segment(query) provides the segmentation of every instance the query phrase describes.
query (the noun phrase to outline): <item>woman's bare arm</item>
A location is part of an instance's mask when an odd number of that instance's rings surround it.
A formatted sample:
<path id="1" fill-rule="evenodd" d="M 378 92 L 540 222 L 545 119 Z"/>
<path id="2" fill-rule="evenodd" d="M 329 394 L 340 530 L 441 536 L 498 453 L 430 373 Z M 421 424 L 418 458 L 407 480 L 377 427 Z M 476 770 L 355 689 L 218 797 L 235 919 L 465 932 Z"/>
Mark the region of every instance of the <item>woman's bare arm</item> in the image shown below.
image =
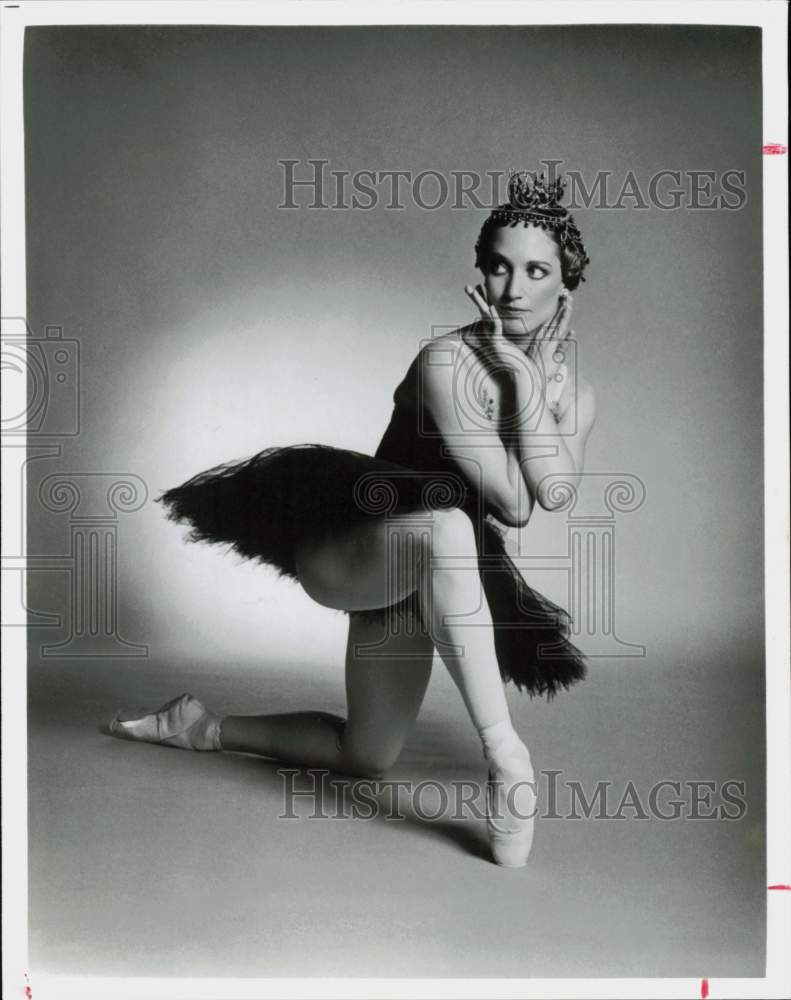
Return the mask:
<path id="1" fill-rule="evenodd" d="M 565 501 L 552 487 L 559 477 L 576 489 L 583 466 L 585 443 L 595 417 L 595 400 L 589 383 L 579 383 L 578 399 L 564 411 L 564 422 L 560 424 L 551 410 L 558 405 L 556 377 L 568 376 L 568 370 L 562 363 L 564 341 L 571 332 L 569 326 L 574 305 L 570 293 L 560 297 L 555 316 L 537 331 L 527 353 L 510 343 L 503 334 L 502 322 L 495 309 L 486 299 L 484 288 L 467 286 L 466 291 L 489 326 L 488 346 L 509 383 L 513 409 L 501 423 L 506 442 L 506 468 L 512 495 L 509 524 L 523 526 L 528 522 L 536 499 L 544 509 L 553 510 Z"/>
<path id="2" fill-rule="evenodd" d="M 544 509 L 553 510 L 563 501 L 552 489 L 552 483 L 559 477 L 576 489 L 584 467 L 585 448 L 596 414 L 595 394 L 590 383 L 581 380 L 575 398 L 558 421 L 551 414 L 544 398 L 541 373 L 537 371 L 532 379 L 526 368 L 514 373 L 516 434 L 507 446 L 508 476 L 515 492 L 521 495 L 522 504 L 517 506 L 514 516 L 516 523 L 521 526 L 527 523 L 536 498 Z M 526 490 L 530 498 L 523 497 Z"/>
<path id="3" fill-rule="evenodd" d="M 483 412 L 479 411 L 480 420 L 475 421 L 475 401 L 467 397 L 466 389 L 475 382 L 470 367 L 481 363 L 466 344 L 445 340 L 442 345 L 431 344 L 424 348 L 419 357 L 419 382 L 422 402 L 442 436 L 448 457 L 454 460 L 468 483 L 483 499 L 485 504 L 502 523 L 511 526 L 526 524 L 532 509 L 532 498 L 517 487 L 510 457 L 497 430 L 492 426 L 488 432 Z M 448 350 L 453 352 L 452 364 L 448 360 Z"/>
<path id="4" fill-rule="evenodd" d="M 557 423 L 557 431 L 563 435 L 568 449 L 572 456 L 578 477 L 584 470 L 585 451 L 588 438 L 596 419 L 596 399 L 593 387 L 587 379 L 579 378 L 575 400 L 565 411 Z"/>

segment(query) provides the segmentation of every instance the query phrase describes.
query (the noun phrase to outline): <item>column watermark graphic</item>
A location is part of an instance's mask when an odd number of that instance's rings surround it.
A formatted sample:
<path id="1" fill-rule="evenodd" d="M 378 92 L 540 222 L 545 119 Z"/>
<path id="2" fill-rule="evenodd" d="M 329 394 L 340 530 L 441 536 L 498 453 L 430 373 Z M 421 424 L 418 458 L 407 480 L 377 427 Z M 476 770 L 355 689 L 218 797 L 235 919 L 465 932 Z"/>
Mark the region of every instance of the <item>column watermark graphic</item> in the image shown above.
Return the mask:
<path id="1" fill-rule="evenodd" d="M 44 479 L 39 488 L 39 498 L 44 508 L 52 513 L 68 515 L 69 550 L 61 556 L 34 557 L 28 568 L 36 568 L 39 562 L 49 568 L 62 568 L 68 573 L 69 587 L 68 637 L 63 642 L 43 644 L 40 652 L 46 657 L 111 657 L 148 656 L 148 645 L 131 642 L 121 637 L 118 630 L 118 557 L 119 547 L 118 516 L 141 509 L 148 497 L 146 485 L 140 477 L 129 474 L 81 473 L 56 473 Z"/>
<path id="2" fill-rule="evenodd" d="M 544 556 L 521 555 L 515 561 L 527 570 L 550 570 L 562 573 L 566 577 L 569 611 L 572 621 L 572 634 L 584 642 L 586 654 L 593 657 L 643 657 L 647 653 L 644 645 L 623 640 L 616 634 L 616 515 L 636 512 L 645 501 L 646 491 L 644 483 L 636 476 L 622 473 L 582 472 L 581 485 L 597 487 L 594 502 L 592 489 L 585 489 L 585 502 L 580 499 L 583 490 L 570 484 L 562 477 L 551 477 L 550 489 L 562 502 L 556 510 L 566 514 L 567 540 L 566 553 Z"/>
<path id="3" fill-rule="evenodd" d="M 481 571 L 505 574 L 503 551 L 525 580 L 530 574 L 551 572 L 563 576 L 570 622 L 569 637 L 579 644 L 587 657 L 646 657 L 646 646 L 619 634 L 616 613 L 617 576 L 616 543 L 618 516 L 637 514 L 646 501 L 646 485 L 637 475 L 619 471 L 580 471 L 572 478 L 556 474 L 543 477 L 544 505 L 566 521 L 565 551 L 539 555 L 528 551 L 520 528 L 502 523 L 482 505 L 468 502 L 472 496 L 486 496 L 487 459 L 512 447 L 520 424 L 531 434 L 524 464 L 558 454 L 557 437 L 573 437 L 581 423 L 578 411 L 578 338 L 569 336 L 561 349 L 570 373 L 569 389 L 572 402 L 554 428 L 555 440 L 538 432 L 544 404 L 542 391 L 530 395 L 519 412 L 508 410 L 502 399 L 494 399 L 486 384 L 492 368 L 462 363 L 454 344 L 460 327 L 442 324 L 433 326 L 431 337 L 423 341 L 424 363 L 396 389 L 396 398 L 411 412 L 414 425 L 405 430 L 435 455 L 435 469 L 418 473 L 390 471 L 365 473 L 357 482 L 355 499 L 359 510 L 384 518 L 386 535 L 388 608 L 395 610 L 386 616 L 386 635 L 354 647 L 359 658 L 376 657 L 382 648 L 388 657 L 397 656 L 388 645 L 388 636 L 413 635 L 431 619 L 431 608 L 420 608 L 415 582 L 405 568 L 407 542 L 420 552 L 429 572 L 441 572 L 449 561 L 432 550 L 436 513 L 462 507 L 469 515 L 475 526 L 478 551 L 452 558 L 454 568 L 480 576 Z M 439 430 L 425 401 L 427 372 L 444 368 L 452 395 L 457 431 Z M 511 621 L 499 614 L 497 629 L 547 629 L 547 618 L 523 603 L 516 592 Z M 459 609 L 452 621 L 463 628 L 477 628 L 486 586 L 481 582 L 477 607 Z M 549 660 L 567 656 L 563 641 L 541 643 L 538 655 Z M 526 510 L 535 506 L 523 478 L 513 486 Z M 461 646 L 437 650 L 463 656 Z M 431 587 L 423 588 L 421 599 L 431 601 Z M 463 452 L 464 475 L 456 457 Z"/>
<path id="4" fill-rule="evenodd" d="M 144 479 L 133 473 L 62 471 L 45 475 L 32 497 L 27 490 L 42 461 L 63 460 L 65 447 L 82 433 L 80 341 L 64 336 L 63 326 L 47 325 L 43 338 L 35 335 L 23 317 L 2 317 L 2 366 L 4 389 L 11 399 L 2 420 L 2 446 L 7 469 L 20 487 L 16 546 L 10 543 L 11 526 L 6 523 L 1 569 L 11 600 L 7 601 L 3 627 L 37 627 L 67 631 L 65 639 L 41 644 L 40 654 L 45 657 L 147 657 L 148 645 L 122 637 L 119 630 L 118 574 L 121 543 L 119 528 L 120 516 L 140 510 L 149 498 Z M 30 502 L 40 503 L 40 509 L 60 519 L 67 517 L 68 542 L 57 550 L 23 553 L 20 540 L 28 537 L 28 510 Z M 67 583 L 65 610 L 55 612 L 31 607 L 28 600 L 29 573 L 59 574 Z"/>

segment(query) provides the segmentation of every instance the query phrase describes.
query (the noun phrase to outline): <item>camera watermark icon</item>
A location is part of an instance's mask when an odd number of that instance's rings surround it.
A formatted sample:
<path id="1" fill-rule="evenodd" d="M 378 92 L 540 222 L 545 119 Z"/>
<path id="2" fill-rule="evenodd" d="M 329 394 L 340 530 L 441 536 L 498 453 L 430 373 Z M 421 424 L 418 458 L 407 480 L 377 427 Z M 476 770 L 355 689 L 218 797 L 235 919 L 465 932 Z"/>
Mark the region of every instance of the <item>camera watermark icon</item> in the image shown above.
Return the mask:
<path id="1" fill-rule="evenodd" d="M 422 364 L 417 364 L 412 379 L 413 387 L 400 386 L 399 391 L 408 393 L 414 389 L 413 410 L 416 418 L 415 431 L 419 437 L 448 442 L 442 449 L 447 454 L 447 444 L 467 442 L 473 437 L 482 446 L 500 448 L 503 440 L 513 439 L 518 429 L 537 434 L 545 404 L 544 393 L 535 380 L 535 370 L 546 376 L 542 355 L 522 359 L 524 367 L 518 371 L 531 390 L 520 407 L 509 406 L 513 400 L 497 399 L 490 393 L 491 377 L 504 373 L 505 367 L 492 355 L 465 359 L 448 336 L 461 330 L 457 324 L 433 324 L 430 337 L 421 344 Z M 577 432 L 578 340 L 570 334 L 558 344 L 555 354 L 556 364 L 565 366 L 568 377 L 565 391 L 570 399 L 562 424 L 555 423 L 554 433 L 565 438 Z M 428 397 L 427 380 L 431 378 L 431 369 L 448 368 L 457 430 L 438 429 L 425 403 Z M 538 455 L 542 445 L 531 445 L 531 454 Z M 508 365 L 517 363 L 518 357 L 515 353 Z"/>
<path id="2" fill-rule="evenodd" d="M 367 473 L 357 481 L 358 506 L 384 518 L 386 543 L 385 580 L 390 606 L 403 606 L 406 595 L 416 587 L 412 569 L 417 552 L 427 573 L 440 573 L 451 565 L 456 571 L 476 574 L 478 599 L 475 607 L 461 608 L 449 618 L 461 629 L 484 627 L 478 622 L 487 585 L 498 586 L 491 574 L 499 574 L 507 585 L 512 566 L 522 575 L 549 571 L 562 574 L 566 582 L 566 606 L 570 620 L 569 637 L 583 648 L 586 657 L 646 657 L 645 645 L 620 638 L 616 620 L 617 567 L 616 562 L 616 516 L 638 511 L 645 501 L 646 489 L 640 477 L 623 473 L 594 472 L 580 473 L 576 484 L 560 476 L 547 476 L 547 494 L 553 501 L 555 511 L 565 514 L 566 541 L 565 552 L 538 555 L 522 551 L 520 540 L 512 545 L 508 530 L 489 515 L 467 507 L 475 527 L 476 551 L 466 556 L 440 557 L 433 552 L 434 511 L 461 507 L 469 489 L 460 475 L 447 472 L 404 473 Z M 389 640 L 401 634 L 415 634 L 432 617 L 432 607 L 424 608 L 421 616 L 417 596 L 413 596 L 407 613 L 387 614 L 385 631 L 379 640 L 354 646 L 358 657 L 376 657 L 382 649 L 387 657 L 399 655 L 389 646 Z M 524 604 L 517 588 L 510 619 L 499 613 L 495 624 L 499 630 L 547 629 L 547 618 Z M 563 659 L 568 655 L 564 641 L 540 645 L 540 657 Z M 404 511 L 398 508 L 404 496 L 419 495 L 426 508 Z M 463 646 L 444 642 L 437 647 L 439 654 L 463 655 Z M 506 566 L 502 554 L 487 548 L 492 539 L 506 555 Z M 422 592 L 431 600 L 432 588 L 427 585 Z"/>
<path id="3" fill-rule="evenodd" d="M 35 337 L 23 317 L 2 317 L 1 353 L 6 411 L 2 418 L 2 437 L 56 438 L 77 436 L 80 430 L 80 341 L 63 337 L 62 326 L 47 326 L 45 338 Z"/>
<path id="4" fill-rule="evenodd" d="M 118 630 L 118 593 L 119 515 L 140 510 L 149 495 L 143 479 L 131 473 L 60 472 L 47 475 L 39 485 L 38 498 L 45 511 L 69 515 L 69 543 L 66 551 L 23 554 L 21 540 L 28 537 L 28 490 L 33 462 L 61 458 L 64 443 L 80 434 L 80 345 L 78 340 L 64 337 L 62 325 L 46 326 L 44 337 L 37 337 L 23 317 L 2 317 L 2 370 L 4 402 L 2 441 L 5 474 L 19 484 L 18 503 L 9 504 L 18 520 L 19 549 L 14 551 L 4 542 L 1 567 L 6 580 L 16 577 L 16 606 L 9 600 L 3 627 L 25 627 L 62 628 L 65 620 L 69 633 L 63 641 L 43 644 L 39 652 L 46 657 L 95 657 L 148 656 L 148 646 L 126 640 Z M 27 598 L 29 572 L 65 574 L 68 580 L 66 614 L 32 609 Z"/>
<path id="5" fill-rule="evenodd" d="M 356 499 L 359 509 L 381 516 L 385 521 L 388 609 L 384 616 L 386 631 L 377 641 L 354 647 L 359 656 L 399 655 L 387 646 L 390 639 L 403 632 L 413 634 L 432 617 L 432 588 L 423 586 L 418 595 L 411 553 L 419 552 L 422 565 L 437 573 L 447 568 L 448 559 L 435 553 L 432 543 L 436 512 L 460 507 L 471 517 L 475 528 L 476 551 L 452 559 L 455 570 L 474 574 L 480 585 L 464 590 L 478 593 L 473 607 L 461 608 L 443 620 L 463 628 L 489 627 L 489 618 L 482 614 L 485 593 L 493 615 L 495 594 L 497 631 L 553 628 L 561 623 L 528 601 L 536 596 L 513 580 L 515 573 L 560 572 L 565 576 L 570 639 L 584 640 L 584 654 L 589 657 L 645 657 L 646 646 L 620 638 L 616 623 L 616 515 L 637 512 L 646 500 L 646 485 L 635 475 L 618 472 L 583 472 L 567 475 L 545 475 L 539 484 L 544 506 L 566 515 L 567 539 L 564 552 L 545 556 L 522 551 L 520 533 L 497 521 L 497 513 L 471 498 L 486 497 L 488 452 L 496 452 L 499 460 L 515 429 L 532 435 L 528 444 L 518 442 L 522 464 L 559 455 L 558 437 L 575 434 L 579 426 L 576 340 L 570 337 L 557 346 L 563 356 L 552 360 L 568 365 L 570 400 L 561 417 L 553 419 L 553 434 L 538 431 L 544 403 L 543 389 L 531 394 L 521 412 L 510 412 L 508 403 L 490 406 L 491 364 L 468 363 L 455 338 L 446 335 L 462 328 L 451 325 L 435 325 L 394 396 L 404 415 L 404 436 L 437 460 L 434 470 L 371 473 L 359 477 Z M 446 368 L 441 381 L 450 386 L 457 431 L 438 427 L 427 404 L 427 382 L 436 368 Z M 562 660 L 569 656 L 566 636 L 540 643 L 537 654 L 542 658 Z M 514 476 L 513 489 L 519 501 L 513 507 L 530 512 L 535 504 L 522 475 Z M 535 365 L 525 360 L 525 374 L 535 381 Z M 446 644 L 449 654 L 463 655 L 463 646 Z M 503 588 L 512 590 L 514 598 L 502 601 Z"/>

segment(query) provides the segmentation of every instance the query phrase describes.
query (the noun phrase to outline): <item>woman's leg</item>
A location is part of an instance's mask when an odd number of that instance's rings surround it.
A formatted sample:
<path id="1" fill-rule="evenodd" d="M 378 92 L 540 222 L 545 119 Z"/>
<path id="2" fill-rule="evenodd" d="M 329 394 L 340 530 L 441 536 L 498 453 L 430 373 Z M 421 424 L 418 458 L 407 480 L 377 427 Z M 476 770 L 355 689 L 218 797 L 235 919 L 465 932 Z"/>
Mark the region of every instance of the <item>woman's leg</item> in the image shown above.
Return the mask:
<path id="1" fill-rule="evenodd" d="M 478 571 L 476 540 L 472 523 L 466 513 L 456 508 L 450 510 L 424 511 L 389 519 L 374 519 L 349 531 L 345 536 L 329 539 L 320 547 L 307 547 L 297 555 L 302 588 L 318 603 L 337 608 L 367 608 L 396 602 L 417 588 L 424 625 L 461 693 L 473 723 L 479 731 L 510 717 L 496 657 L 492 617 Z"/>
<path id="2" fill-rule="evenodd" d="M 468 517 L 459 510 L 437 519 L 420 563 L 421 611 L 444 663 L 459 690 L 478 733 L 490 768 L 487 786 L 487 827 L 493 855 L 498 864 L 509 867 L 525 866 L 532 846 L 535 805 L 534 774 L 528 750 L 513 728 L 496 657 L 493 620 L 478 571 L 474 530 Z"/>
<path id="3" fill-rule="evenodd" d="M 296 557 L 302 588 L 320 604 L 339 609 L 371 609 L 395 603 L 418 589 L 424 632 L 431 638 L 462 696 L 492 767 L 489 775 L 503 780 L 492 801 L 498 812 L 508 793 L 505 821 L 499 830 L 490 823 L 490 834 L 496 858 L 503 864 L 524 864 L 532 835 L 532 824 L 515 821 L 514 799 L 509 794 L 515 783 L 533 780 L 528 751 L 513 729 L 496 656 L 492 618 L 478 572 L 475 533 L 469 517 L 458 509 L 371 520 L 319 545 L 305 545 Z M 386 655 L 357 672 L 351 690 L 365 710 L 352 718 L 354 700 L 350 702 L 350 726 L 340 742 L 342 720 L 324 714 L 298 713 L 261 723 L 232 722 L 229 731 L 223 734 L 223 747 L 262 753 L 277 752 L 279 758 L 329 766 L 328 760 L 354 765 L 366 757 L 374 739 L 378 743 L 376 764 L 393 759 L 405 737 L 396 720 L 414 720 L 428 673 L 418 670 L 407 683 L 406 662 Z M 385 721 L 386 729 L 378 731 L 367 719 L 372 710 L 374 719 Z"/>
<path id="4" fill-rule="evenodd" d="M 388 634 L 386 627 L 366 625 L 352 617 L 347 652 L 347 688 L 349 716 L 342 750 L 335 745 L 344 720 L 324 713 L 291 713 L 278 716 L 226 718 L 222 725 L 222 744 L 225 749 L 244 750 L 308 765 L 338 768 L 339 754 L 347 754 L 347 763 L 369 763 L 366 773 L 383 770 L 370 765 L 395 762 L 406 732 L 413 722 L 425 690 L 434 642 L 461 695 L 486 750 L 495 749 L 502 735 L 511 732 L 509 711 L 495 653 L 493 623 L 478 572 L 477 550 L 472 522 L 462 510 L 456 509 L 376 521 L 328 541 L 322 547 L 305 547 L 298 557 L 302 587 L 321 604 L 337 608 L 376 607 L 402 599 L 417 587 L 423 621 L 416 624 L 422 639 Z M 355 657 L 352 650 L 357 643 L 382 644 L 368 661 Z"/>
<path id="5" fill-rule="evenodd" d="M 513 728 L 496 656 L 493 621 L 479 575 L 474 527 L 468 516 L 458 508 L 375 522 L 350 532 L 346 538 L 328 540 L 324 548 L 306 550 L 299 561 L 302 587 L 320 603 L 338 607 L 364 607 L 397 601 L 417 585 L 424 624 L 459 691 L 482 742 L 484 753 L 490 763 L 489 798 L 489 832 L 495 858 L 501 865 L 520 866 L 526 862 L 532 841 L 532 822 L 535 798 L 532 767 L 527 749 Z"/>
<path id="6" fill-rule="evenodd" d="M 301 766 L 326 768 L 345 773 L 375 777 L 380 776 L 395 763 L 418 713 L 430 676 L 434 645 L 421 621 L 411 634 L 398 634 L 381 624 L 368 623 L 352 615 L 349 624 L 346 657 L 347 720 L 328 713 L 311 711 L 259 716 L 228 716 L 222 720 L 220 737 L 223 750 L 258 754 Z"/>
<path id="7" fill-rule="evenodd" d="M 433 642 L 421 620 L 399 629 L 350 617 L 346 657 L 347 719 L 318 710 L 253 716 L 217 716 L 190 695 L 181 695 L 155 712 L 119 711 L 110 728 L 114 735 L 127 739 L 168 744 L 186 749 L 232 751 L 256 754 L 305 767 L 319 767 L 356 775 L 381 776 L 396 760 L 418 713 L 429 680 L 433 656 Z"/>

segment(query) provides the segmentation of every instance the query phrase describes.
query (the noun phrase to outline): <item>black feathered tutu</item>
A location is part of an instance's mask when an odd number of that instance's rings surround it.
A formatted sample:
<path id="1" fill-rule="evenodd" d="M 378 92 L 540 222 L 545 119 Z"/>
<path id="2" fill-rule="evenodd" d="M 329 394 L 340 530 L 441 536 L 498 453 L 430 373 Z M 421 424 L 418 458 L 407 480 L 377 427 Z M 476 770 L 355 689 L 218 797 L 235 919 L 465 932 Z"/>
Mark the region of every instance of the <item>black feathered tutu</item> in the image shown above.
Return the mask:
<path id="1" fill-rule="evenodd" d="M 462 508 L 468 513 L 475 528 L 479 574 L 494 623 L 496 653 L 502 678 L 531 693 L 549 697 L 586 676 L 584 655 L 569 641 L 570 615 L 528 585 L 507 552 L 504 533 L 483 507 L 480 498 L 465 482 L 456 466 L 442 454 L 441 434 L 430 426 L 430 416 L 409 402 L 416 396 L 406 388 L 416 372 L 414 363 L 394 394 L 395 407 L 389 424 L 374 456 L 325 444 L 307 443 L 268 448 L 249 458 L 220 465 L 201 473 L 159 497 L 170 519 L 190 525 L 188 540 L 228 545 L 241 556 L 274 567 L 281 575 L 298 580 L 295 558 L 296 542 L 317 541 L 366 518 L 397 517 L 401 510 Z M 402 601 L 384 608 L 346 611 L 369 621 L 384 622 L 391 618 L 420 613 L 417 590 Z"/>

